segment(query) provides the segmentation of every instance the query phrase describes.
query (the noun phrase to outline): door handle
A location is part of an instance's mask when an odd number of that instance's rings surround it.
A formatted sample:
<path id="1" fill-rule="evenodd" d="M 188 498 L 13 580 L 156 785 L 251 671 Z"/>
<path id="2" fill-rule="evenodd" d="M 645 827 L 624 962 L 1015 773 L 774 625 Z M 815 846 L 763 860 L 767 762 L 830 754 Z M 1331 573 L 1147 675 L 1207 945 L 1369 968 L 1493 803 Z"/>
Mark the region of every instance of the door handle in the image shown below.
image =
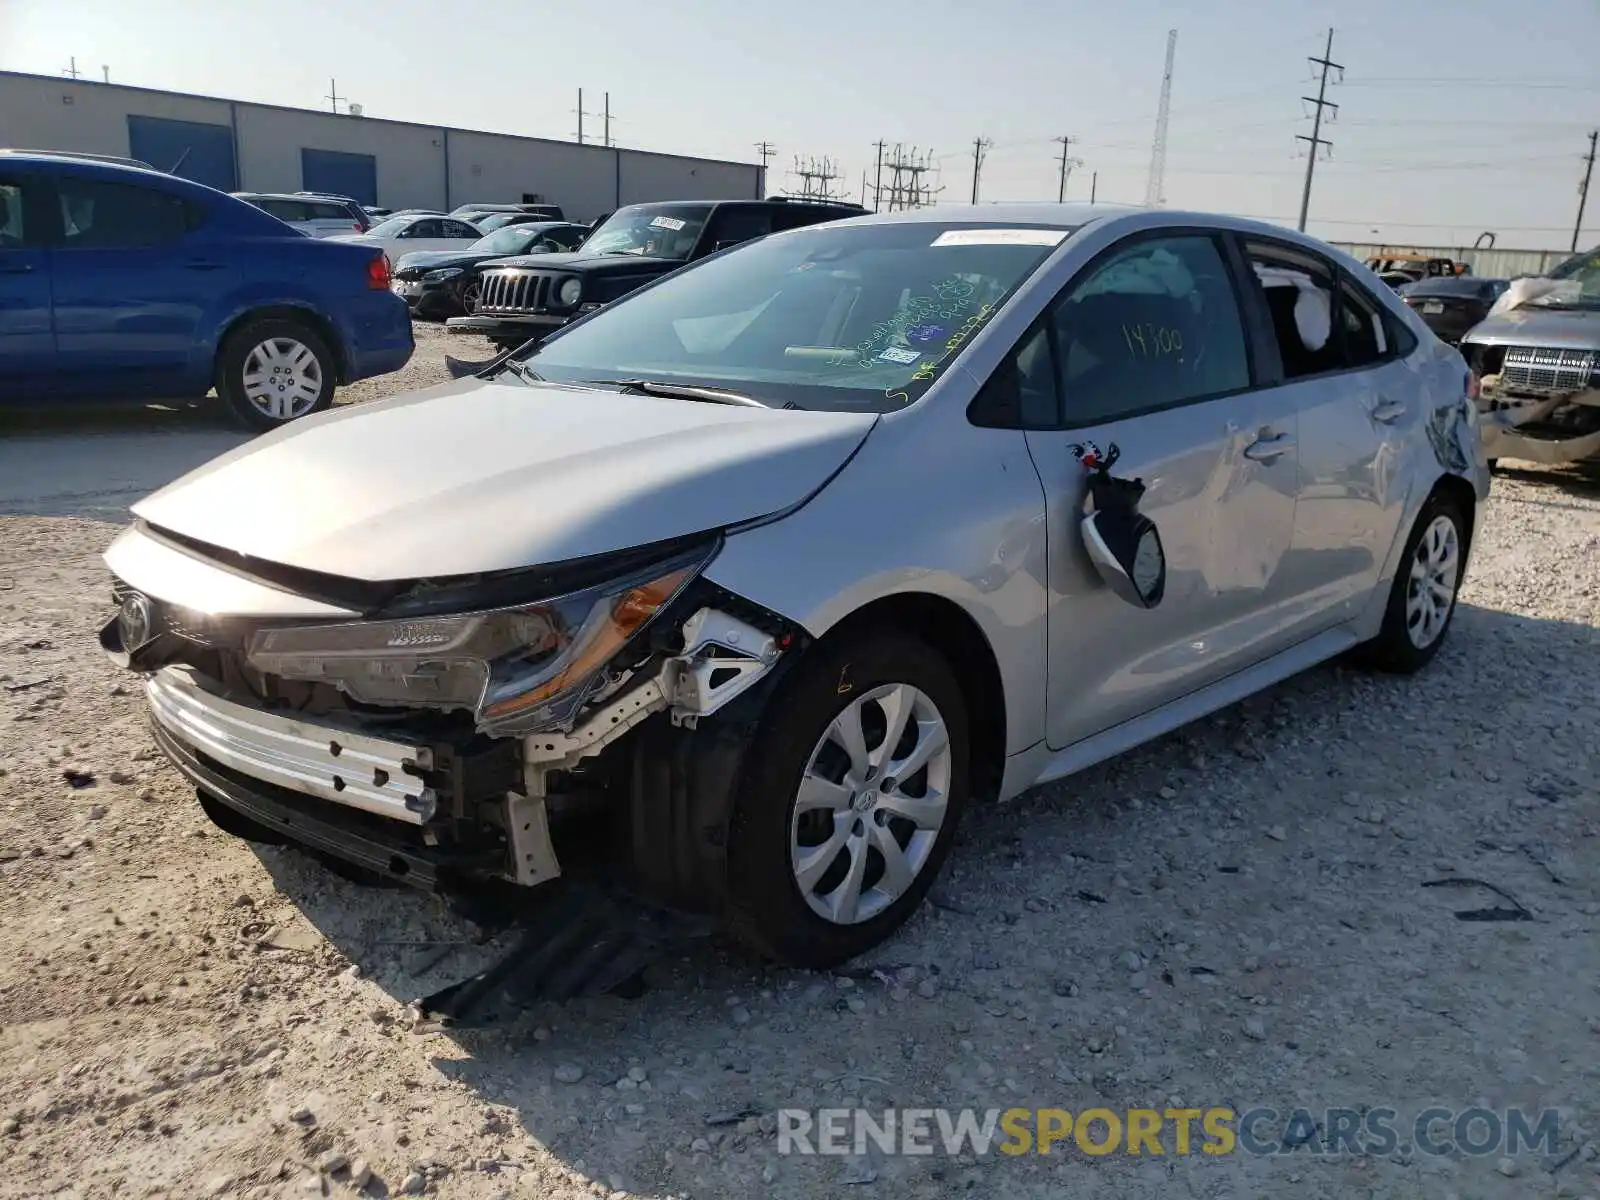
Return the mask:
<path id="1" fill-rule="evenodd" d="M 1391 424 L 1400 418 L 1406 411 L 1406 405 L 1400 401 L 1380 400 L 1371 411 L 1370 415 L 1374 421 L 1385 424 Z"/>
<path id="2" fill-rule="evenodd" d="M 1263 432 L 1257 439 L 1244 449 L 1243 453 L 1246 458 L 1263 463 L 1271 463 L 1295 447 L 1294 439 L 1285 434 L 1271 434 Z"/>
<path id="3" fill-rule="evenodd" d="M 31 273 L 34 269 L 32 264 L 23 263 L 21 264 L 6 264 L 0 263 L 0 273 L 9 274 L 20 274 Z"/>

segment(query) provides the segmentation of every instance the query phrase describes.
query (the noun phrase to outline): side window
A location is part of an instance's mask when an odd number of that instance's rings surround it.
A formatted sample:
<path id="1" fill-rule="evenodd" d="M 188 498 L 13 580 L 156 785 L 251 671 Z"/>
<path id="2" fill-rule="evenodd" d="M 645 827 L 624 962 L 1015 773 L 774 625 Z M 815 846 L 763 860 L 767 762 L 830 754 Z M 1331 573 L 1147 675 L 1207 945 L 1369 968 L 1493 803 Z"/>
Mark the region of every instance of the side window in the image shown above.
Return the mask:
<path id="1" fill-rule="evenodd" d="M 1343 365 L 1332 326 L 1334 279 L 1331 269 L 1320 259 L 1285 247 L 1251 242 L 1245 246 L 1246 257 L 1263 292 L 1285 379 L 1292 379 L 1338 369 Z"/>
<path id="2" fill-rule="evenodd" d="M 712 221 L 709 245 L 712 249 L 734 243 L 740 243 L 764 236 L 772 231 L 772 218 L 768 210 L 759 207 L 725 206 L 718 210 Z"/>
<path id="3" fill-rule="evenodd" d="M 1248 388 L 1250 376 L 1243 324 L 1230 274 L 1216 242 L 1206 235 L 1140 238 L 1091 269 L 1054 308 L 1055 362 L 1066 425 L 1093 424 Z"/>
<path id="4" fill-rule="evenodd" d="M 20 183 L 0 180 L 0 250 L 21 249 L 28 244 L 28 233 L 25 222 L 24 193 Z"/>
<path id="5" fill-rule="evenodd" d="M 442 236 L 452 238 L 471 239 L 475 240 L 484 235 L 474 227 L 459 221 L 447 221 L 441 223 L 444 227 L 445 231 Z"/>
<path id="6" fill-rule="evenodd" d="M 1356 368 L 1374 365 L 1386 359 L 1390 351 L 1386 330 L 1377 305 L 1364 295 L 1349 280 L 1341 282 L 1339 312 L 1344 368 Z"/>
<path id="7" fill-rule="evenodd" d="M 808 226 L 817 223 L 817 214 L 813 211 L 809 211 L 805 204 L 775 206 L 770 215 L 772 231 L 776 232 Z"/>
<path id="8" fill-rule="evenodd" d="M 308 219 L 307 206 L 299 201 L 276 199 L 266 199 L 258 202 L 262 209 L 279 220 L 289 223 L 300 223 Z"/>
<path id="9" fill-rule="evenodd" d="M 63 243 L 66 248 L 144 248 L 169 244 L 182 238 L 188 227 L 183 199 L 149 188 L 62 175 L 58 187 L 62 211 Z"/>
<path id="10" fill-rule="evenodd" d="M 354 219 L 343 206 L 332 203 L 318 203 L 307 204 L 310 219 L 338 221 L 343 222 L 353 222 Z"/>
<path id="11" fill-rule="evenodd" d="M 400 237 L 436 239 L 445 236 L 441 231 L 443 223 L 437 219 L 425 219 L 414 222 L 407 228 L 400 233 Z"/>

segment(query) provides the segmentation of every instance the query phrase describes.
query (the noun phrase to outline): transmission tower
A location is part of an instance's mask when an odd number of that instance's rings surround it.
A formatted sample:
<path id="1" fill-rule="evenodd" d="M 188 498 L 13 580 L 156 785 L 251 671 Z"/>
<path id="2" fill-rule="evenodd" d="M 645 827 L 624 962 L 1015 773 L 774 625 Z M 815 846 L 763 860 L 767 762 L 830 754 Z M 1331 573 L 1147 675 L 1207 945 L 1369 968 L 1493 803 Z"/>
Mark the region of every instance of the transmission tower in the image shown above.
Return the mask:
<path id="1" fill-rule="evenodd" d="M 833 181 L 843 178 L 834 161 L 826 157 L 819 159 L 810 157 L 803 160 L 797 155 L 791 172 L 800 179 L 800 191 L 791 189 L 788 194 L 802 199 L 819 200 L 834 200 L 843 198 L 841 194 L 836 194 L 832 187 Z"/>
<path id="2" fill-rule="evenodd" d="M 881 165 L 888 174 L 888 185 L 879 184 L 875 197 L 875 209 L 892 211 L 930 206 L 943 187 L 927 181 L 936 169 L 931 151 L 919 154 L 914 146 L 908 155 L 902 145 L 897 143 Z"/>
<path id="3" fill-rule="evenodd" d="M 1321 147 L 1328 146 L 1331 152 L 1332 142 L 1320 136 L 1325 110 L 1331 110 L 1336 117 L 1338 105 L 1325 99 L 1330 71 L 1336 71 L 1340 82 L 1343 77 L 1343 66 L 1331 61 L 1331 52 L 1334 30 L 1329 28 L 1324 54 L 1321 58 L 1312 57 L 1307 60 L 1321 69 L 1317 98 L 1302 97 L 1303 101 L 1314 106 L 1315 111 L 1312 135 L 1296 135 L 1296 140 L 1308 142 L 1309 151 L 1300 212 L 1297 228 L 1303 232 L 1306 226 L 1315 164 Z"/>
<path id="4" fill-rule="evenodd" d="M 1165 63 L 1148 179 L 1145 203 L 1147 207 L 1160 207 L 1165 205 L 1164 180 L 1168 135 L 1168 128 L 1177 31 L 1173 29 L 1168 32 Z"/>

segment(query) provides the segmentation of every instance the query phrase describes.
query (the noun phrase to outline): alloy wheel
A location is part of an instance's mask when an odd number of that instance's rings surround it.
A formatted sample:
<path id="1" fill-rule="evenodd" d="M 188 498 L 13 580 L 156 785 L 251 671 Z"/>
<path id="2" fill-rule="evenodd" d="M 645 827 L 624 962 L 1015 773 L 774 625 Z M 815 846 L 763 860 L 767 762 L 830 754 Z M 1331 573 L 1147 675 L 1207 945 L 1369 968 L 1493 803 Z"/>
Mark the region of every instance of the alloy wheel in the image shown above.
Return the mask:
<path id="1" fill-rule="evenodd" d="M 264 415 L 276 421 L 289 421 L 312 410 L 323 390 L 323 369 L 315 353 L 303 343 L 291 337 L 274 337 L 259 343 L 245 357 L 242 375 L 243 391 L 249 403 Z"/>
<path id="2" fill-rule="evenodd" d="M 1460 568 L 1460 544 L 1456 523 L 1451 517 L 1442 514 L 1435 517 L 1425 529 L 1418 543 L 1411 563 L 1406 606 L 1406 629 L 1413 646 L 1420 650 L 1431 646 L 1443 632 L 1455 600 Z"/>
<path id="3" fill-rule="evenodd" d="M 796 884 L 812 911 L 833 924 L 849 925 L 873 919 L 905 894 L 926 866 L 946 818 L 953 760 L 946 722 L 929 695 L 905 683 L 877 686 L 855 699 L 833 718 L 811 753 L 802 776 L 791 819 L 791 866 Z"/>

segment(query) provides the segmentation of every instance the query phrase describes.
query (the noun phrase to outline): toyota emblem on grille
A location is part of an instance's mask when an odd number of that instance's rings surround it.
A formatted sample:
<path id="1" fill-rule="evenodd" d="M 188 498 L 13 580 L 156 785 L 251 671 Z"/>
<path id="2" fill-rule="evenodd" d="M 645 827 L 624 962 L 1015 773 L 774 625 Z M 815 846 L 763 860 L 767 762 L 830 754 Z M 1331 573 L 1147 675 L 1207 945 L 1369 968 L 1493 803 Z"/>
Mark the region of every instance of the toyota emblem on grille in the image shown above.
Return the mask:
<path id="1" fill-rule="evenodd" d="M 118 620 L 124 650 L 132 652 L 150 640 L 154 632 L 155 618 L 153 607 L 148 597 L 136 592 L 129 592 L 122 599 Z"/>

